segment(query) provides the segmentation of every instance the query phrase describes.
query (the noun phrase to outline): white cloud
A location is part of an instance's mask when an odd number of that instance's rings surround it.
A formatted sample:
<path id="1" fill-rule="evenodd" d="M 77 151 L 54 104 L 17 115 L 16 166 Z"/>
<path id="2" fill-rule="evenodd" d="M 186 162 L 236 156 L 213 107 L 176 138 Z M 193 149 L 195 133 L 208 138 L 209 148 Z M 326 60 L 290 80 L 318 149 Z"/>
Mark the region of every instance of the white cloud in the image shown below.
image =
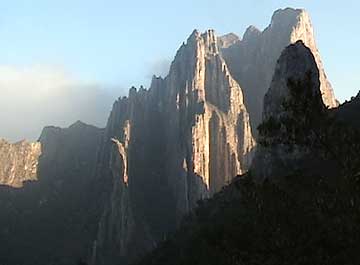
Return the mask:
<path id="1" fill-rule="evenodd" d="M 41 131 L 44 126 L 51 125 L 66 127 L 77 120 L 81 120 L 85 122 L 99 126 L 104 126 L 105 124 L 113 102 L 117 96 L 113 91 L 100 88 L 98 85 L 85 83 L 77 81 L 62 69 L 48 66 L 32 66 L 24 67 L 0 66 L 0 138 L 4 138 L 12 141 L 16 141 L 22 139 L 36 140 L 39 136 Z"/>

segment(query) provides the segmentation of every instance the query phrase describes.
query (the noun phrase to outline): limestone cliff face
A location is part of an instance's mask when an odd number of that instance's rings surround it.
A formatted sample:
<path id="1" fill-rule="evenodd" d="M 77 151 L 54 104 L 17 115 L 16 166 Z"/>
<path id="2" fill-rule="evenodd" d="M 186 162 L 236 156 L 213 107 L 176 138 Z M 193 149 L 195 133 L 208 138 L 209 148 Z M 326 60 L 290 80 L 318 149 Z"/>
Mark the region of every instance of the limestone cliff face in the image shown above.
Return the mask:
<path id="1" fill-rule="evenodd" d="M 149 153 L 153 150 L 151 144 L 151 129 L 147 127 L 158 125 L 150 123 L 158 119 L 156 115 L 152 116 L 149 92 L 142 88 L 138 90 L 133 87 L 129 93 L 129 97 L 120 98 L 115 102 L 106 127 L 98 163 L 97 176 L 101 179 L 107 178 L 110 183 L 108 192 L 109 196 L 106 201 L 104 210 L 100 222 L 97 237 L 93 244 L 91 262 L 93 264 L 110 264 L 115 260 L 124 262 L 135 259 L 154 247 L 156 235 L 148 233 L 149 218 L 145 204 L 156 212 L 157 206 L 154 202 L 160 198 L 156 196 L 157 188 L 161 191 L 161 187 L 156 187 L 157 179 L 152 179 L 153 174 L 152 169 L 156 171 L 158 164 L 151 164 L 151 160 L 157 157 L 158 153 Z M 158 136 L 153 134 L 153 140 L 156 144 Z"/>
<path id="2" fill-rule="evenodd" d="M 127 143 L 122 143 L 118 140 L 112 139 L 113 143 L 109 166 L 110 167 L 113 180 L 113 188 L 111 192 L 110 203 L 104 207 L 106 207 L 101 218 L 97 238 L 93 246 L 92 263 L 96 264 L 100 262 L 105 262 L 109 258 L 113 259 L 114 257 L 119 260 L 123 257 L 129 254 L 129 249 L 132 242 L 134 240 L 137 228 L 134 222 L 134 217 L 132 211 L 132 207 L 129 195 L 127 168 L 128 164 L 127 159 Z"/>
<path id="3" fill-rule="evenodd" d="M 106 127 L 104 140 L 100 154 L 98 174 L 112 180 L 112 186 L 109 201 L 100 224 L 98 238 L 94 244 L 94 252 L 93 262 L 97 264 L 108 264 L 114 257 L 132 260 L 151 249 L 171 231 L 175 229 L 183 216 L 196 206 L 197 201 L 210 196 L 232 180 L 234 176 L 246 172 L 250 165 L 255 144 L 251 131 L 248 113 L 244 104 L 242 91 L 239 85 L 231 75 L 219 51 L 218 39 L 211 29 L 203 34 L 195 31 L 179 49 L 166 78 L 154 77 L 149 90 L 132 88 L 129 93 L 129 97 L 120 98 L 114 105 Z"/>
<path id="4" fill-rule="evenodd" d="M 199 199 L 207 197 L 220 189 L 236 175 L 244 172 L 248 169 L 251 159 L 251 152 L 254 147 L 254 141 L 252 137 L 248 114 L 244 105 L 242 91 L 239 85 L 232 77 L 225 62 L 219 53 L 218 40 L 213 31 L 209 30 L 202 35 L 196 31 L 190 36 L 186 44 L 180 48 L 170 69 L 169 75 L 165 80 L 167 91 L 165 108 L 169 114 L 167 129 L 167 153 L 172 154 L 168 163 L 168 174 L 171 179 L 170 183 L 175 184 L 175 190 L 177 202 L 177 207 L 180 216 L 194 207 Z"/>
<path id="5" fill-rule="evenodd" d="M 246 31 L 242 39 L 229 46 L 224 46 L 221 50 L 231 72 L 243 89 L 245 97 L 245 102 L 250 115 L 252 128 L 255 130 L 261 121 L 263 98 L 269 87 L 272 79 L 277 61 L 281 53 L 286 46 L 299 40 L 302 40 L 305 46 L 309 47 L 314 56 L 319 71 L 320 87 L 324 103 L 331 108 L 338 106 L 338 103 L 334 95 L 331 85 L 326 76 L 318 49 L 315 41 L 314 32 L 309 15 L 305 10 L 288 8 L 277 10 L 273 16 L 270 24 L 263 32 L 253 26 L 249 27 Z"/>
<path id="6" fill-rule="evenodd" d="M 23 182 L 28 181 L 37 181 L 37 174 L 38 160 L 41 153 L 41 145 L 39 142 L 33 143 L 22 141 L 12 144 L 4 140 L 0 139 L 0 185 L 5 185 L 13 187 L 19 188 L 23 186 Z"/>
<path id="7" fill-rule="evenodd" d="M 305 117 L 291 116 L 298 110 L 292 110 L 293 105 L 288 102 L 296 102 L 297 106 L 306 106 L 306 112 L 315 115 L 324 111 L 325 107 L 321 93 L 320 85 L 319 72 L 315 58 L 310 49 L 304 45 L 303 41 L 299 41 L 287 47 L 282 53 L 275 68 L 275 72 L 269 90 L 266 94 L 264 99 L 263 116 L 263 121 L 266 127 L 260 130 L 259 141 L 267 144 L 259 144 L 253 163 L 252 168 L 258 180 L 262 180 L 269 177 L 280 176 L 284 176 L 290 172 L 294 172 L 297 168 L 301 167 L 301 162 L 304 158 L 309 157 L 309 152 L 312 152 L 309 146 L 299 146 L 287 141 L 288 137 L 292 137 L 296 134 L 302 124 L 309 124 L 301 119 Z M 300 137 L 304 138 L 307 137 L 312 138 L 310 130 L 305 128 L 305 134 Z M 306 105 L 302 104 L 302 101 L 311 102 Z M 295 84 L 301 84 L 298 88 Z M 294 98 L 296 92 L 298 97 Z"/>
<path id="8" fill-rule="evenodd" d="M 1 140 L 0 156 L 1 160 L 0 169 L 6 169 L 10 166 L 13 170 L 6 170 L 1 172 L 5 178 L 5 185 L 16 186 L 22 185 L 21 189 L 0 185 L 0 246 L 0 264 L 53 264 L 60 265 L 71 264 L 80 258 L 85 259 L 89 254 L 89 250 L 96 235 L 99 221 L 103 209 L 99 202 L 101 198 L 101 186 L 104 180 L 98 183 L 94 177 L 98 148 L 103 135 L 103 130 L 80 122 L 76 122 L 68 128 L 50 127 L 44 128 L 39 139 L 39 143 L 31 144 L 24 142 L 11 145 Z"/>
<path id="9" fill-rule="evenodd" d="M 317 66 L 315 57 L 310 50 L 302 41 L 299 41 L 294 44 L 289 46 L 283 51 L 275 68 L 275 72 L 269 89 L 264 98 L 263 116 L 263 120 L 267 120 L 271 117 L 277 119 L 287 114 L 287 111 L 283 105 L 284 100 L 291 96 L 290 93 L 289 80 L 304 80 L 308 77 L 306 76 L 309 72 L 311 74 L 310 78 L 313 86 L 304 88 L 311 90 L 312 97 L 316 97 L 321 96 L 319 73 Z"/>
<path id="10" fill-rule="evenodd" d="M 249 26 L 242 40 L 232 33 L 218 38 L 212 30 L 201 33 L 195 30 L 178 51 L 166 77 L 153 77 L 150 89 L 130 89 L 128 97 L 119 98 L 114 104 L 105 129 L 100 129 L 78 122 L 68 128 L 46 127 L 37 144 L 18 143 L 12 145 L 0 140 L 0 184 L 21 188 L 23 181 L 39 180 L 24 187 L 24 196 L 13 195 L 0 197 L 0 205 L 7 207 L 0 219 L 0 245 L 8 245 L 10 249 L 30 249 L 20 257 L 11 255 L 7 249 L 0 249 L 0 259 L 5 256 L 15 264 L 71 264 L 79 257 L 88 257 L 91 264 L 102 265 L 132 262 L 153 248 L 179 225 L 183 216 L 196 207 L 198 200 L 211 197 L 214 193 L 220 190 L 236 176 L 246 172 L 252 163 L 255 144 L 253 134 L 263 115 L 265 120 L 272 118 L 279 121 L 288 114 L 282 105 L 283 100 L 290 97 L 287 82 L 288 78 L 303 79 L 307 71 L 311 72 L 311 96 L 322 98 L 326 105 L 333 107 L 337 105 L 331 86 L 326 77 L 315 41 L 309 16 L 302 10 L 287 9 L 276 11 L 269 26 L 263 31 Z M 298 149 L 290 155 L 281 143 L 274 148 L 260 147 L 254 161 L 260 180 L 288 167 L 294 169 L 306 150 Z M 35 221 L 40 217 L 44 217 L 46 226 Z M 29 227 L 29 233 L 23 234 L 23 227 Z"/>

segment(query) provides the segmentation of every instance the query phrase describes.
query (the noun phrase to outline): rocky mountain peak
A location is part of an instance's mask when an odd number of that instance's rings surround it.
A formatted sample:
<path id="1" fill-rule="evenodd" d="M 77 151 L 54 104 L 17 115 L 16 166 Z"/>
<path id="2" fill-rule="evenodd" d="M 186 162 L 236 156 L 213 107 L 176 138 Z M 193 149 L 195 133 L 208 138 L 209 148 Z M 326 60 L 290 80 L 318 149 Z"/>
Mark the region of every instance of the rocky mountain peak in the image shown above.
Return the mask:
<path id="1" fill-rule="evenodd" d="M 218 42 L 220 47 L 223 48 L 227 48 L 233 45 L 240 40 L 238 36 L 236 34 L 232 33 L 229 33 L 222 36 L 218 37 Z"/>
<path id="2" fill-rule="evenodd" d="M 314 56 L 316 62 L 319 69 L 319 74 L 320 86 L 322 93 L 323 100 L 326 106 L 330 108 L 337 107 L 339 104 L 335 97 L 332 87 L 326 76 L 319 51 L 316 44 L 314 31 L 310 16 L 306 10 L 302 9 L 297 9 L 287 8 L 285 9 L 280 9 L 275 12 L 272 19 L 272 22 L 269 28 L 275 31 L 282 32 L 287 35 L 290 39 L 290 43 L 294 43 L 299 40 L 302 40 L 305 45 L 310 49 Z M 290 34 L 286 33 L 289 32 Z"/>
<path id="3" fill-rule="evenodd" d="M 283 108 L 283 102 L 290 94 L 288 84 L 289 80 L 304 80 L 310 77 L 310 80 L 313 86 L 305 88 L 313 90 L 308 94 L 321 99 L 319 72 L 315 59 L 310 49 L 304 45 L 303 41 L 300 40 L 295 43 L 288 46 L 282 53 L 276 66 L 274 76 L 269 89 L 264 98 L 264 107 L 263 120 L 266 120 L 271 117 L 282 115 L 281 113 Z"/>
<path id="4" fill-rule="evenodd" d="M 249 113 L 254 135 L 257 135 L 256 127 L 261 123 L 263 108 L 263 98 L 269 87 L 275 70 L 276 63 L 285 47 L 300 40 L 309 48 L 314 56 L 319 72 L 320 87 L 325 105 L 331 108 L 338 106 L 332 87 L 326 76 L 324 68 L 322 64 L 321 57 L 316 45 L 314 33 L 309 14 L 304 10 L 300 9 L 285 8 L 275 11 L 270 24 L 265 30 L 261 32 L 257 29 L 253 27 L 248 28 L 245 33 L 243 39 L 226 48 L 221 49 L 222 56 L 225 60 L 231 74 L 234 78 L 241 86 L 243 90 L 245 99 L 245 104 Z"/>
<path id="5" fill-rule="evenodd" d="M 108 176 L 114 184 L 104 216 L 100 223 L 101 229 L 96 245 L 96 262 L 103 259 L 102 254 L 106 252 L 109 246 L 115 249 L 112 254 L 122 253 L 130 258 L 131 253 L 140 252 L 132 247 L 133 241 L 138 241 L 143 251 L 153 248 L 152 242 L 158 242 L 165 231 L 173 229 L 179 224 L 183 216 L 197 206 L 197 200 L 210 197 L 232 180 L 234 176 L 247 171 L 252 159 L 255 142 L 252 136 L 248 113 L 244 104 L 242 89 L 232 76 L 220 52 L 221 41 L 212 29 L 200 34 L 196 29 L 179 49 L 172 63 L 168 74 L 165 78 L 153 77 L 149 90 L 130 89 L 128 98 L 119 99 L 114 105 L 109 118 L 101 151 L 101 165 L 110 165 L 110 169 L 102 166 L 99 175 Z M 118 229 L 113 238 L 105 238 L 113 229 Z M 116 216 L 123 216 L 123 222 L 115 223 Z M 234 35 L 228 38 L 235 41 Z M 124 222 L 131 219 L 131 223 Z"/>
<path id="6" fill-rule="evenodd" d="M 58 264 L 67 264 L 69 260 L 74 260 L 78 257 L 86 258 L 89 251 L 89 240 L 94 237 L 97 229 L 95 225 L 99 219 L 99 206 L 102 200 L 102 187 L 107 180 L 95 181 L 93 176 L 96 165 L 97 151 L 102 134 L 102 130 L 85 124 L 81 122 L 77 122 L 69 128 L 47 127 L 43 129 L 39 142 L 31 143 L 24 141 L 13 144 L 0 140 L 0 200 L 1 210 L 0 217 L 2 230 L 7 232 L 0 232 L 0 245 L 8 247 L 0 249 L 0 264 L 48 264 L 54 261 Z M 44 249 L 52 249 L 50 253 L 34 257 L 33 253 L 43 253 Z M 25 252 L 9 251 L 16 248 L 30 250 Z M 27 233 L 20 227 L 26 227 Z M 54 236 L 55 233 L 62 236 Z"/>
<path id="7" fill-rule="evenodd" d="M 248 27 L 245 32 L 243 37 L 243 41 L 250 41 L 255 40 L 261 35 L 261 31 L 257 28 L 256 27 L 251 25 L 251 26 Z"/>
<path id="8" fill-rule="evenodd" d="M 213 54 L 217 54 L 219 51 L 217 40 L 218 40 L 215 34 L 215 31 L 211 29 L 210 29 L 201 35 L 201 36 L 203 40 L 207 53 Z"/>
<path id="9" fill-rule="evenodd" d="M 76 121 L 76 122 L 71 125 L 70 124 L 70 128 L 80 128 L 84 127 L 89 126 L 89 125 L 79 120 Z"/>
<path id="10" fill-rule="evenodd" d="M 299 19 L 299 16 L 305 15 L 308 13 L 303 9 L 286 8 L 284 9 L 279 9 L 275 11 L 271 19 L 271 22 L 270 27 L 289 27 L 294 26 L 298 23 Z"/>
<path id="11" fill-rule="evenodd" d="M 319 72 L 315 58 L 310 49 L 304 45 L 303 41 L 298 41 L 288 46 L 282 53 L 275 68 L 275 72 L 269 89 L 264 98 L 264 104 L 263 121 L 259 128 L 259 143 L 252 168 L 258 180 L 262 180 L 271 176 L 283 176 L 297 169 L 309 155 L 312 150 L 308 147 L 312 144 L 307 144 L 299 145 L 298 143 L 309 143 L 313 137 L 310 132 L 309 124 L 314 125 L 325 112 L 325 107 L 321 93 L 320 85 Z"/>
<path id="12" fill-rule="evenodd" d="M 194 29 L 190 35 L 189 36 L 187 40 L 187 43 L 191 42 L 191 40 L 193 40 L 197 38 L 201 35 L 201 33 L 198 29 Z"/>
<path id="13" fill-rule="evenodd" d="M 218 39 L 213 29 L 209 29 L 202 33 L 195 29 L 189 37 L 188 36 L 187 42 L 182 45 L 178 52 L 179 55 L 184 53 L 183 50 L 188 50 L 190 53 L 189 49 L 190 50 L 198 55 L 196 56 L 201 56 L 201 52 L 205 53 L 202 55 L 212 54 L 216 54 L 219 52 L 218 43 Z M 174 61 L 176 61 L 178 56 L 176 56 Z"/>

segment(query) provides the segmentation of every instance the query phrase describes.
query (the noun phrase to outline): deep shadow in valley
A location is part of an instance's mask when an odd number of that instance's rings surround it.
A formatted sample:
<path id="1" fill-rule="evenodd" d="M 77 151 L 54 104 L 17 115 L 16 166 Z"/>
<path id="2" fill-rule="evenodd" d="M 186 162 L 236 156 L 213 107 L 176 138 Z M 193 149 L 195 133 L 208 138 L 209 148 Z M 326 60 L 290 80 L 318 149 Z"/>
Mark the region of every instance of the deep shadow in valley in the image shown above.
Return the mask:
<path id="1" fill-rule="evenodd" d="M 37 181 L 23 183 L 23 188 L 13 188 L 5 186 L 0 187 L 0 246 L 0 264 L 74 264 L 77 259 L 86 259 L 91 248 L 91 243 L 95 235 L 101 210 L 101 201 L 104 194 L 101 186 L 106 180 L 99 182 L 93 175 L 96 164 L 97 147 L 102 135 L 103 130 L 78 122 L 67 129 L 63 129 L 52 127 L 45 128 L 40 138 L 42 145 L 42 154 L 39 159 Z"/>

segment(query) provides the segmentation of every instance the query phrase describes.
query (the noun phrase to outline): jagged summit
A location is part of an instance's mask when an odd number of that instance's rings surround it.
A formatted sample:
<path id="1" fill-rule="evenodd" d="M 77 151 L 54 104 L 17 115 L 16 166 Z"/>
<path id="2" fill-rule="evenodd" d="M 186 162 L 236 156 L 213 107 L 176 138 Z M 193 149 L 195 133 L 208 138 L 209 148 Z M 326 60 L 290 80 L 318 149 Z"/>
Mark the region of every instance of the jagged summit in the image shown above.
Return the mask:
<path id="1" fill-rule="evenodd" d="M 284 48 L 291 44 L 301 39 L 314 55 L 319 71 L 320 86 L 324 103 L 331 108 L 338 106 L 332 87 L 327 78 L 324 70 L 319 52 L 316 45 L 314 33 L 310 17 L 304 9 L 298 9 L 287 8 L 278 10 L 274 13 L 270 25 L 262 31 L 250 26 L 245 33 L 243 39 L 226 48 L 221 48 L 221 53 L 227 64 L 231 74 L 241 86 L 243 90 L 245 98 L 245 104 L 249 112 L 254 135 L 257 134 L 256 129 L 261 122 L 263 103 L 263 98 L 269 87 L 274 73 L 276 63 Z"/>
<path id="2" fill-rule="evenodd" d="M 261 35 L 261 31 L 256 27 L 252 25 L 248 27 L 245 32 L 243 36 L 243 41 L 247 41 L 255 39 Z"/>
<path id="3" fill-rule="evenodd" d="M 38 141 L 41 142 L 45 139 L 50 136 L 51 137 L 54 135 L 61 133 L 63 131 L 68 131 L 95 130 L 99 130 L 101 129 L 93 125 L 88 124 L 79 120 L 78 120 L 72 124 L 68 127 L 67 128 L 63 128 L 56 126 L 48 126 L 44 127 L 41 133 Z"/>
<path id="4" fill-rule="evenodd" d="M 295 43 L 288 46 L 282 53 L 278 61 L 270 87 L 264 98 L 263 119 L 265 121 L 271 117 L 277 116 L 281 116 L 283 111 L 283 102 L 290 94 L 288 84 L 289 80 L 304 80 L 309 77 L 312 86 L 303 88 L 307 89 L 311 89 L 311 92 L 302 91 L 313 97 L 318 97 L 323 105 L 323 102 L 321 96 L 319 74 L 315 59 L 310 49 L 304 45 L 303 41 L 300 40 Z"/>
<path id="5" fill-rule="evenodd" d="M 69 128 L 73 128 L 80 127 L 90 126 L 90 125 L 85 123 L 80 120 L 77 120 L 77 121 L 69 126 Z"/>
<path id="6" fill-rule="evenodd" d="M 192 32 L 192 33 L 188 38 L 186 42 L 181 46 L 176 55 L 174 61 L 176 61 L 177 57 L 184 53 L 184 50 L 190 50 L 195 51 L 198 46 L 198 48 L 202 47 L 205 48 L 205 53 L 218 53 L 219 48 L 218 47 L 217 42 L 217 38 L 214 30 L 213 29 L 209 29 L 202 33 L 196 29 Z"/>
<path id="7" fill-rule="evenodd" d="M 187 42 L 190 42 L 188 41 L 199 37 L 204 37 L 206 35 L 215 36 L 215 30 L 210 28 L 208 29 L 203 32 L 199 31 L 201 30 L 195 29 L 194 29 L 187 39 Z"/>
<path id="8" fill-rule="evenodd" d="M 166 77 L 153 76 L 150 87 L 130 88 L 128 96 L 119 98 L 114 102 L 105 130 L 78 121 L 66 129 L 52 126 L 45 127 L 40 137 L 43 164 L 42 171 L 43 181 L 49 184 L 49 196 L 61 193 L 60 199 L 67 198 L 60 206 L 80 203 L 70 211 L 74 213 L 87 212 L 76 215 L 85 222 L 91 217 L 91 225 L 97 227 L 91 235 L 78 234 L 88 229 L 75 229 L 67 236 L 74 236 L 74 240 L 46 241 L 52 252 L 57 249 L 53 244 L 68 246 L 67 242 L 73 242 L 84 254 L 74 253 L 68 263 L 91 252 L 90 264 L 103 265 L 132 262 L 153 248 L 178 227 L 184 216 L 196 208 L 199 200 L 210 198 L 233 180 L 235 176 L 246 173 L 252 163 L 256 144 L 253 135 L 264 111 L 264 118 L 287 115 L 280 103 L 289 96 L 286 84 L 288 78 L 303 77 L 307 70 L 313 70 L 312 79 L 317 96 L 330 106 L 335 106 L 336 102 L 331 87 L 326 78 L 315 43 L 312 26 L 307 13 L 301 10 L 287 9 L 276 11 L 269 26 L 263 32 L 251 25 L 246 31 L 242 39 L 232 33 L 218 38 L 212 29 L 202 32 L 195 30 L 179 48 Z M 256 161 L 263 164 L 263 169 L 271 171 L 279 160 L 269 160 L 266 151 Z M 69 224 L 61 219 L 78 222 L 65 212 L 60 213 L 61 228 Z M 283 149 L 279 149 L 279 155 L 287 154 Z M 83 198 L 80 191 L 87 192 L 88 196 Z M 94 209 L 86 208 L 91 202 Z M 50 204 L 48 209 L 58 209 Z M 260 172 L 265 176 L 269 172 Z M 32 244 L 36 250 L 38 244 Z M 27 164 L 21 168 L 29 168 Z"/>
<path id="9" fill-rule="evenodd" d="M 189 40 L 190 40 L 197 37 L 201 35 L 201 33 L 198 29 L 194 29 L 187 39 L 187 42 L 189 42 Z"/>
<path id="10" fill-rule="evenodd" d="M 310 149 L 311 144 L 301 146 L 295 145 L 293 139 L 300 138 L 302 142 L 310 141 L 312 137 L 309 126 L 311 118 L 315 119 L 323 114 L 326 108 L 323 102 L 320 86 L 319 73 L 315 58 L 310 49 L 304 45 L 303 41 L 300 40 L 295 43 L 288 46 L 282 53 L 275 68 L 275 72 L 269 89 L 264 98 L 263 117 L 263 122 L 259 128 L 259 145 L 252 165 L 252 169 L 257 179 L 262 180 L 271 177 L 283 176 L 298 169 L 300 165 L 304 164 L 305 159 L 311 158 Z"/>
<path id="11" fill-rule="evenodd" d="M 222 49 L 223 48 L 227 48 L 234 44 L 240 40 L 238 36 L 236 34 L 232 33 L 229 33 L 222 36 L 218 37 L 218 42 Z"/>
<path id="12" fill-rule="evenodd" d="M 166 231 L 175 229 L 184 215 L 196 207 L 198 200 L 210 197 L 232 180 L 234 176 L 246 172 L 251 162 L 255 145 L 251 130 L 248 113 L 244 104 L 242 89 L 232 76 L 220 52 L 220 42 L 214 31 L 210 29 L 202 33 L 195 30 L 177 52 L 166 78 L 153 77 L 149 90 L 130 89 L 128 98 L 122 98 L 115 103 L 110 115 L 105 131 L 104 143 L 101 149 L 101 165 L 111 165 L 101 169 L 98 175 L 107 176 L 115 183 L 102 219 L 100 223 L 101 230 L 97 239 L 94 263 L 110 263 L 112 255 L 123 255 L 131 259 L 133 255 L 153 248 L 153 242 L 158 242 Z M 106 236 L 114 230 L 118 232 L 111 239 Z M 113 222 L 118 216 L 126 216 L 118 223 Z M 134 249 L 132 242 L 136 242 L 142 247 Z M 163 213 L 160 220 L 155 219 L 159 212 Z M 110 256 L 104 255 L 111 252 Z"/>
<path id="13" fill-rule="evenodd" d="M 304 9 L 296 9 L 288 7 L 288 8 L 283 9 L 279 9 L 274 12 L 272 17 L 270 27 L 273 26 L 281 26 L 295 25 L 299 19 L 300 14 L 301 15 L 307 15 L 307 11 Z"/>

